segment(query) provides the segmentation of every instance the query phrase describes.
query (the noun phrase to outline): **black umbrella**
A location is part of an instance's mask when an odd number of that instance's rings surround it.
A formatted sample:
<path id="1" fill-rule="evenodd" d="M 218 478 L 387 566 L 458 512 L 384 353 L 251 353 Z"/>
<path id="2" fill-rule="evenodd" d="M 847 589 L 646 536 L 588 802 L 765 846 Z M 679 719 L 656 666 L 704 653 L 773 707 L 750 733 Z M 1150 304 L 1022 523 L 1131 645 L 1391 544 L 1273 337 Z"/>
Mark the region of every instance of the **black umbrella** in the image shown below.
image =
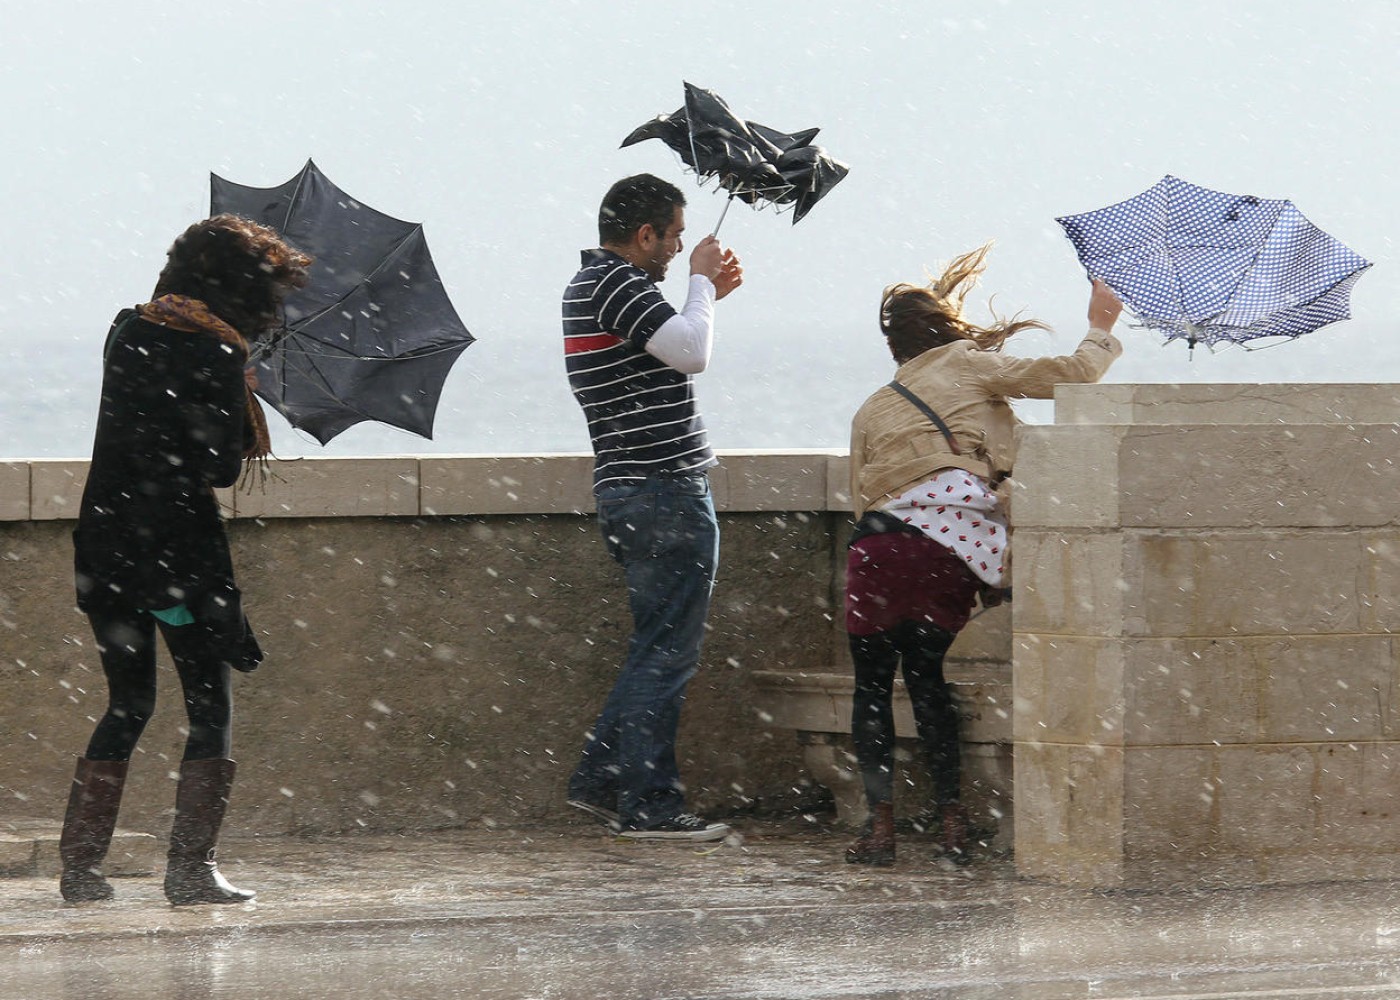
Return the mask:
<path id="1" fill-rule="evenodd" d="M 623 147 L 657 137 L 680 156 L 683 163 L 703 182 L 713 179 L 731 196 L 758 208 L 766 204 L 792 208 L 794 224 L 805 216 L 817 202 L 848 174 L 850 167 L 832 158 L 822 147 L 810 144 L 820 130 L 814 127 L 790 134 L 737 117 L 722 98 L 713 92 L 685 83 L 685 105 L 673 114 L 660 116 L 634 130 L 621 142 Z"/>
<path id="2" fill-rule="evenodd" d="M 298 176 L 274 188 L 248 188 L 211 175 L 211 212 L 236 214 L 274 228 L 292 244 L 316 257 L 307 286 L 290 294 L 285 304 L 286 332 L 255 355 L 258 393 L 294 424 L 324 444 L 345 429 L 364 420 L 379 421 L 431 438 L 435 412 L 448 370 L 473 339 L 452 306 L 428 250 L 421 225 L 397 220 L 358 202 L 337 187 L 309 160 Z"/>

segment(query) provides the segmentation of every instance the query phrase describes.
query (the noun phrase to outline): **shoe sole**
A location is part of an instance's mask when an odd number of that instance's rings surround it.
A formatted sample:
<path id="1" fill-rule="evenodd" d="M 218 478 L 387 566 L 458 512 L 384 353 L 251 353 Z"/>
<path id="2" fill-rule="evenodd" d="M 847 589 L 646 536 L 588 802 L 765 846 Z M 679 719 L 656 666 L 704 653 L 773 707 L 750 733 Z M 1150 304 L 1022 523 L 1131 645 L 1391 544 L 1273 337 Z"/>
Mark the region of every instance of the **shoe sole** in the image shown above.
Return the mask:
<path id="1" fill-rule="evenodd" d="M 568 799 L 567 805 L 584 812 L 603 823 L 615 832 L 621 829 L 621 822 L 620 817 L 617 813 L 600 806 L 579 799 Z"/>
<path id="2" fill-rule="evenodd" d="M 632 830 L 621 831 L 620 836 L 625 839 L 700 842 L 710 842 L 724 839 L 732 831 L 727 825 L 699 831 Z"/>

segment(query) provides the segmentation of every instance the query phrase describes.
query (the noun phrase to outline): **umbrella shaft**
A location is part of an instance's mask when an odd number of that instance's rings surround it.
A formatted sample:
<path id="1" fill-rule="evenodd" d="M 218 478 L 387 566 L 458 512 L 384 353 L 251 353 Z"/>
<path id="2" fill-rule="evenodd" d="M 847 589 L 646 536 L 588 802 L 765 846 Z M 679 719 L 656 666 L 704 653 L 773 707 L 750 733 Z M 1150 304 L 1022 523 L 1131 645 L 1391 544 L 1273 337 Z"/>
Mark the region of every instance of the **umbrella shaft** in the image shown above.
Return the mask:
<path id="1" fill-rule="evenodd" d="M 724 220 L 730 206 L 734 198 L 734 194 L 731 193 L 726 200 L 723 210 L 711 234 L 716 236 Z"/>

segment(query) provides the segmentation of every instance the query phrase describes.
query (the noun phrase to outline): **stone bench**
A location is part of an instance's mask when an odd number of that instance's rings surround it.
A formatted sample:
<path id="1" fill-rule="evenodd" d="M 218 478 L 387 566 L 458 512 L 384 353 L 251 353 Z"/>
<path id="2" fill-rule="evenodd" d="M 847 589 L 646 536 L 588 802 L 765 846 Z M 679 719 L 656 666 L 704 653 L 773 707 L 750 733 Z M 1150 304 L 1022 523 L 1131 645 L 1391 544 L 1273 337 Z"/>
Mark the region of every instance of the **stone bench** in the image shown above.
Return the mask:
<path id="1" fill-rule="evenodd" d="M 761 671 L 752 674 L 759 693 L 759 708 L 769 726 L 793 730 L 803 748 L 804 760 L 814 779 L 833 792 L 840 824 L 856 829 L 865 823 L 867 807 L 850 740 L 854 680 L 850 668 L 832 668 L 829 672 Z M 957 674 L 948 671 L 954 700 L 961 718 L 962 797 L 978 826 L 994 831 L 993 844 L 999 849 L 1010 849 L 1013 833 L 1012 790 L 1012 695 L 1008 664 L 981 664 Z M 901 679 L 895 679 L 893 710 L 897 737 L 896 768 L 908 761 L 912 778 L 922 777 L 923 761 L 918 745 L 912 708 Z M 927 780 L 915 782 L 927 793 Z M 897 801 L 901 783 L 897 774 Z"/>

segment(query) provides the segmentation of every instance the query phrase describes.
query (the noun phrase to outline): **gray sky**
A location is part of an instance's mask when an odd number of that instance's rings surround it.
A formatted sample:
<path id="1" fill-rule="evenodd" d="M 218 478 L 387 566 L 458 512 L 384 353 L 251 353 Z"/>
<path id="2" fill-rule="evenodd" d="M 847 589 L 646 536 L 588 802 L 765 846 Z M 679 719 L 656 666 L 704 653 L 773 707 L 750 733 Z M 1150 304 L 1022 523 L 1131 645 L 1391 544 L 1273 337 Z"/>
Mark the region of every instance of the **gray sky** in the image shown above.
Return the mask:
<path id="1" fill-rule="evenodd" d="M 697 384 L 718 447 L 842 447 L 850 414 L 891 368 L 872 318 L 884 284 L 919 279 L 949 257 L 994 237 L 998 244 L 983 286 L 1001 312 L 1027 311 L 1060 331 L 1019 337 L 1018 353 L 1068 352 L 1082 333 L 1087 286 L 1054 218 L 1128 198 L 1169 173 L 1217 189 L 1292 199 L 1310 219 L 1376 263 L 1353 295 L 1354 320 L 1261 352 L 1195 352 L 1135 330 L 1109 381 L 1400 381 L 1396 168 L 1400 146 L 1392 121 L 1400 98 L 1400 5 L 1390 0 L 1168 0 L 1155 4 L 1060 2 L 670 3 L 482 2 L 228 2 L 215 4 L 6 0 L 0 87 L 7 123 L 0 217 L 8 244 L 0 280 L 0 456 L 85 456 L 90 445 L 102 337 L 116 308 L 146 299 L 173 235 L 208 212 L 208 172 L 262 187 L 285 182 L 310 156 L 342 189 L 387 214 L 422 222 L 450 296 L 479 341 L 463 355 L 445 390 L 434 442 L 371 424 L 349 430 L 324 450 L 271 416 L 281 455 L 586 450 L 588 441 L 563 375 L 557 302 L 582 247 L 594 245 L 597 202 L 612 179 L 646 169 L 687 186 L 691 237 L 714 225 L 723 197 L 696 187 L 661 143 L 616 148 L 633 126 L 681 104 L 683 79 L 717 91 L 742 115 L 785 130 L 821 125 L 821 142 L 853 171 L 803 222 L 735 207 L 720 234 L 743 256 L 749 283 L 720 306 L 716 360 Z"/>

